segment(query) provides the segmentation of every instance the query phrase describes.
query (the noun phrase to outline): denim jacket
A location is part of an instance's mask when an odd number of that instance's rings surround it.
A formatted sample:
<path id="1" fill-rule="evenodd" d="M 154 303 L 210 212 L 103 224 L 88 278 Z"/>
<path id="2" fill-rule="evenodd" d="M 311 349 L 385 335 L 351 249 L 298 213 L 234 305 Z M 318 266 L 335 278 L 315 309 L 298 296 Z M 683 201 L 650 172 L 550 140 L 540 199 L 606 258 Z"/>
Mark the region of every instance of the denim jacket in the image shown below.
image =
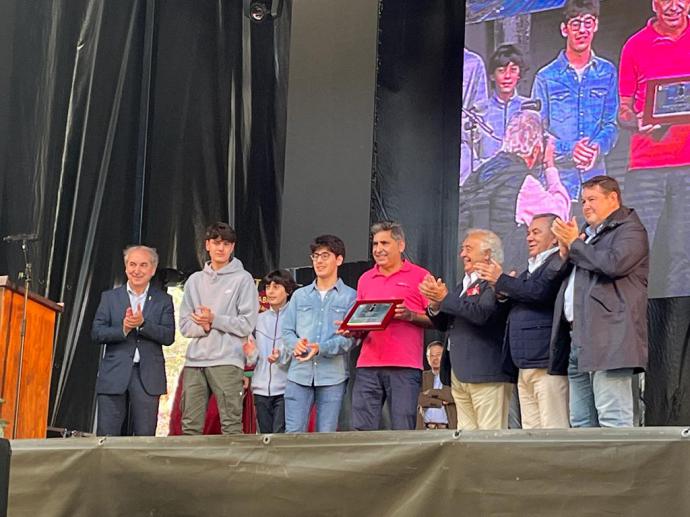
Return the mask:
<path id="1" fill-rule="evenodd" d="M 482 163 L 497 154 L 501 149 L 503 140 L 508 122 L 513 115 L 520 111 L 522 105 L 528 98 L 515 94 L 506 102 L 502 100 L 495 94 L 482 107 L 484 121 L 494 130 L 494 134 L 497 139 L 483 133 L 482 134 L 480 146 L 480 157 Z"/>
<path id="2" fill-rule="evenodd" d="M 337 327 L 335 321 L 342 321 L 356 300 L 356 291 L 344 284 L 339 278 L 334 287 L 327 292 L 323 302 L 315 282 L 294 292 L 285 312 L 282 335 L 286 352 L 291 355 L 299 339 L 304 338 L 319 345 L 319 353 L 309 361 L 303 362 L 292 359 L 288 372 L 288 380 L 306 386 L 326 386 L 338 384 L 348 379 L 348 352 L 354 343 L 353 339 L 336 334 Z"/>
<path id="3" fill-rule="evenodd" d="M 541 113 L 547 129 L 556 139 L 556 160 L 564 182 L 575 199 L 579 196 L 579 183 L 597 175 L 606 174 L 604 159 L 616 143 L 618 132 L 616 119 L 619 105 L 617 85 L 617 71 L 615 66 L 609 61 L 594 55 L 584 70 L 581 81 L 562 50 L 557 58 L 537 72 L 533 85 L 532 98 L 540 100 L 542 105 Z M 600 154 L 593 168 L 583 174 L 578 173 L 572 161 L 572 155 L 575 144 L 583 138 L 589 138 L 591 143 L 599 144 Z M 569 172 L 573 172 L 572 182 L 569 176 Z"/>

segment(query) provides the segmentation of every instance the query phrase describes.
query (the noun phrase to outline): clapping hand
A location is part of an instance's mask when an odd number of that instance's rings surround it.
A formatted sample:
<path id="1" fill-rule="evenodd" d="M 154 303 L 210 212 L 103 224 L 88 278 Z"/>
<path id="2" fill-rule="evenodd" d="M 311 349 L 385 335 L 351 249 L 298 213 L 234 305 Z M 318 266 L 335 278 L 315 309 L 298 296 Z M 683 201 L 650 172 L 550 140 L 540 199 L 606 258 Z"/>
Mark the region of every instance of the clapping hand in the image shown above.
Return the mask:
<path id="1" fill-rule="evenodd" d="M 560 218 L 556 218 L 553 222 L 551 228 L 558 241 L 560 250 L 560 254 L 562 258 L 566 257 L 570 249 L 571 244 L 579 237 L 579 231 L 577 221 L 574 216 L 570 221 L 564 221 Z"/>
<path id="2" fill-rule="evenodd" d="M 126 310 L 125 316 L 123 320 L 123 327 L 125 335 L 129 334 L 132 330 L 141 326 L 144 322 L 143 314 L 142 313 L 141 306 L 140 303 L 137 307 L 137 311 L 135 313 L 129 306 Z"/>
<path id="3" fill-rule="evenodd" d="M 298 362 L 305 362 L 312 359 L 319 351 L 319 345 L 315 343 L 309 343 L 306 338 L 301 338 L 297 343 L 294 350 L 293 354 Z"/>
<path id="4" fill-rule="evenodd" d="M 267 362 L 268 360 L 269 364 L 273 364 L 277 362 L 280 357 L 280 352 L 279 350 L 274 348 L 275 349 L 272 349 L 271 353 L 267 358 Z"/>
<path id="5" fill-rule="evenodd" d="M 419 285 L 419 291 L 429 302 L 429 306 L 433 309 L 437 310 L 441 303 L 448 294 L 448 288 L 441 278 L 436 278 L 428 273 Z"/>
<path id="6" fill-rule="evenodd" d="M 210 308 L 203 306 L 198 306 L 195 310 L 191 315 L 192 320 L 203 328 L 206 333 L 210 332 L 211 327 L 214 317 L 214 315 Z"/>
<path id="7" fill-rule="evenodd" d="M 489 263 L 476 263 L 474 266 L 475 271 L 477 272 L 480 279 L 486 281 L 493 287 L 503 272 L 501 265 L 492 258 Z"/>
<path id="8" fill-rule="evenodd" d="M 248 336 L 247 340 L 243 344 L 243 352 L 246 358 L 252 357 L 255 353 L 257 348 L 256 343 L 252 336 Z"/>

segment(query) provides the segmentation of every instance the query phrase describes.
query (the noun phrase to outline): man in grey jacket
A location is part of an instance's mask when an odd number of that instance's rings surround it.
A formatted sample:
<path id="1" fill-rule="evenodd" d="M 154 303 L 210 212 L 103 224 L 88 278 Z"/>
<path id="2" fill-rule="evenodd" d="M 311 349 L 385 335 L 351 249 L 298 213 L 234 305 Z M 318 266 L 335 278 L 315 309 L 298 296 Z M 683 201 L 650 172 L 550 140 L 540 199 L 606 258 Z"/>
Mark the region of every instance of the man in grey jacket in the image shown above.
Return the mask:
<path id="1" fill-rule="evenodd" d="M 629 427 L 633 425 L 632 379 L 634 374 L 643 371 L 647 364 L 648 349 L 647 336 L 647 285 L 649 266 L 649 254 L 647 234 L 635 211 L 622 205 L 620 187 L 615 179 L 605 176 L 597 176 L 582 184 L 582 209 L 586 224 L 581 234 L 574 217 L 569 223 L 557 218 L 551 227 L 559 242 L 560 254 L 572 269 L 563 282 L 555 304 L 551 343 L 551 360 L 556 362 L 569 352 L 560 344 L 564 328 L 570 330 L 571 343 L 568 368 L 571 427 Z"/>
<path id="2" fill-rule="evenodd" d="M 226 223 L 215 223 L 207 228 L 205 246 L 210 258 L 202 271 L 194 273 L 186 282 L 180 312 L 180 330 L 185 337 L 192 338 L 187 349 L 185 366 L 183 371 L 182 410 L 182 434 L 201 434 L 210 393 L 215 395 L 218 406 L 222 434 L 242 433 L 242 408 L 243 374 L 245 362 L 245 342 L 254 329 L 257 319 L 259 303 L 257 290 L 251 274 L 246 271 L 240 261 L 232 256 L 236 241 L 236 234 L 233 228 Z"/>

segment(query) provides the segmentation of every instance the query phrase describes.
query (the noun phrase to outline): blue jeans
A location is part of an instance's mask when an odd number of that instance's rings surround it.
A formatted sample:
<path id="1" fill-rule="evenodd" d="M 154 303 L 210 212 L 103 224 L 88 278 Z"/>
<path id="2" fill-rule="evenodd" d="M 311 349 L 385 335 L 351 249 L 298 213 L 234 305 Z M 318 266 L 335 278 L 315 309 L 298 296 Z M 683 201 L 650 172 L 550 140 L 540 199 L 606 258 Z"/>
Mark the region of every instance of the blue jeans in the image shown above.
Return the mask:
<path id="1" fill-rule="evenodd" d="M 337 430 L 338 419 L 347 381 L 338 384 L 326 386 L 305 386 L 288 380 L 284 396 L 285 406 L 285 429 L 287 433 L 306 432 L 312 405 L 316 405 L 316 432 L 333 432 Z"/>
<path id="2" fill-rule="evenodd" d="M 633 427 L 633 399 L 632 388 L 633 368 L 626 368 L 589 372 L 578 372 L 577 348 L 573 346 L 570 353 L 568 369 L 570 414 L 571 427 Z"/>

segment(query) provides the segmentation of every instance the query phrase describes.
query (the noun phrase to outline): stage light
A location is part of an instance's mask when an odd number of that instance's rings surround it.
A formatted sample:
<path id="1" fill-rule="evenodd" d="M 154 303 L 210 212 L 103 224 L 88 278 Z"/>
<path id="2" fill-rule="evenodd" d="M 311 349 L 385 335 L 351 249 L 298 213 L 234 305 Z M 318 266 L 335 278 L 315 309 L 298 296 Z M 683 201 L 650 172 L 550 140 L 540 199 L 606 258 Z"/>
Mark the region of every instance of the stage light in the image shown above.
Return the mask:
<path id="1" fill-rule="evenodd" d="M 265 18 L 268 15 L 269 11 L 267 7 L 263 2 L 259 1 L 255 1 L 250 4 L 249 11 L 249 16 L 253 21 L 258 22 L 262 22 Z"/>
<path id="2" fill-rule="evenodd" d="M 244 0 L 244 14 L 251 20 L 256 23 L 260 23 L 269 18 L 273 18 L 274 19 L 278 17 L 280 13 L 282 5 L 282 0 Z"/>

